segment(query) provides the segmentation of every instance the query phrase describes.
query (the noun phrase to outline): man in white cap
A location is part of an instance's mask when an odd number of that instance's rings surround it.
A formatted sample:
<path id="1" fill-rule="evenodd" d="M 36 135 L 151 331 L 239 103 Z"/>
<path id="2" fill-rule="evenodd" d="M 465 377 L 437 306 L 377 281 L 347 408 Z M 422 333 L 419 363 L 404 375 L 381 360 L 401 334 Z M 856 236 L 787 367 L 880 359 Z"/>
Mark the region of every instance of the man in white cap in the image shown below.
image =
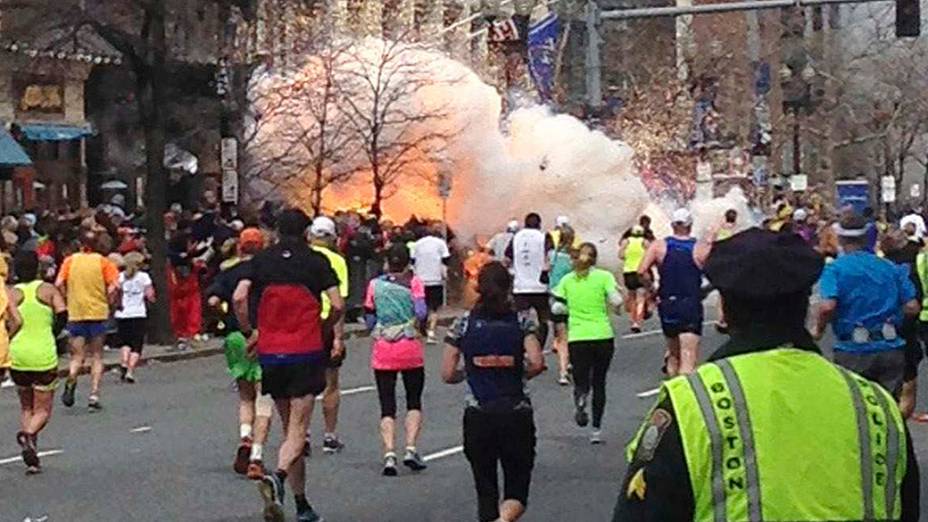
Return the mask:
<path id="1" fill-rule="evenodd" d="M 323 451 L 328 454 L 338 453 L 344 446 L 337 436 L 337 423 L 340 404 L 340 388 L 339 379 L 340 371 L 345 355 L 345 348 L 342 340 L 343 328 L 343 320 L 339 320 L 331 329 L 323 329 L 323 339 L 327 356 L 326 385 L 322 398 L 325 427 L 323 446 Z M 339 281 L 338 289 L 342 298 L 346 299 L 349 294 L 349 284 L 347 263 L 344 257 L 337 252 L 338 233 L 335 222 L 327 217 L 321 216 L 314 219 L 310 228 L 312 249 L 326 256 Z M 327 296 L 323 295 L 321 317 L 324 322 L 330 313 L 330 305 Z M 309 448 L 309 443 L 307 439 L 306 452 Z"/>
<path id="2" fill-rule="evenodd" d="M 711 244 L 703 241 L 698 241 L 691 236 L 693 220 L 689 210 L 682 207 L 673 213 L 671 222 L 674 235 L 652 242 L 638 270 L 639 277 L 649 281 L 652 267 L 657 264 L 660 278 L 658 309 L 663 332 L 667 340 L 666 371 L 670 376 L 693 373 L 697 363 L 703 322 L 702 269 L 711 250 Z"/>
<path id="3" fill-rule="evenodd" d="M 556 218 L 555 224 L 555 228 L 549 232 L 549 234 L 554 244 L 554 248 L 557 249 L 560 243 L 561 234 L 564 228 L 570 226 L 570 220 L 567 216 L 561 215 Z M 581 242 L 575 232 L 573 243 L 571 246 L 574 249 L 579 249 Z"/>
<path id="4" fill-rule="evenodd" d="M 507 248 L 516 232 L 519 232 L 519 222 L 516 220 L 511 220 L 507 225 L 505 231 L 500 232 L 493 236 L 487 244 L 487 247 L 491 252 L 495 261 L 503 262 L 505 259 L 505 253 Z"/>

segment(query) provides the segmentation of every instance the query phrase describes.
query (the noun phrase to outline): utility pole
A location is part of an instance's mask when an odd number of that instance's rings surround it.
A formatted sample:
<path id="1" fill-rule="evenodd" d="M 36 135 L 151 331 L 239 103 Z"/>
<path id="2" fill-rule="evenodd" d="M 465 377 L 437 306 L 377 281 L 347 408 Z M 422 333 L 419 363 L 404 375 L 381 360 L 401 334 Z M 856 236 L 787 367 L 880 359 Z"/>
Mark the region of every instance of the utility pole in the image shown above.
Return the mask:
<path id="1" fill-rule="evenodd" d="M 602 104 L 601 65 L 600 47 L 602 40 L 598 32 L 599 14 L 599 8 L 595 1 L 590 0 L 586 3 L 585 12 L 587 35 L 586 72 L 586 82 L 587 104 L 591 109 L 598 111 Z"/>

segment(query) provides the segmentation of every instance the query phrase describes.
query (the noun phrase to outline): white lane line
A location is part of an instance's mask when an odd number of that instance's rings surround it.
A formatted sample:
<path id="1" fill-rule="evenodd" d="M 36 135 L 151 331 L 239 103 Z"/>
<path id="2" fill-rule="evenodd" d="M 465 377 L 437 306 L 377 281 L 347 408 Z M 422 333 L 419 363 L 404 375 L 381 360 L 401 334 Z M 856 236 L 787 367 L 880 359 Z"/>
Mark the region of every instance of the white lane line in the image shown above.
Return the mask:
<path id="1" fill-rule="evenodd" d="M 622 336 L 621 339 L 634 339 L 661 334 L 662 334 L 663 330 L 654 330 L 637 333 L 627 334 Z M 707 326 L 714 325 L 717 321 L 705 321 L 702 326 Z"/>
<path id="2" fill-rule="evenodd" d="M 427 462 L 455 455 L 462 453 L 464 449 L 463 446 L 457 446 L 450 448 L 427 455 L 423 457 L 423 461 Z"/>
<path id="3" fill-rule="evenodd" d="M 635 394 L 639 398 L 646 398 L 654 396 L 659 394 L 660 392 L 660 388 L 655 388 L 653 389 L 648 390 Z"/>
<path id="4" fill-rule="evenodd" d="M 341 396 L 347 396 L 374 391 L 375 391 L 377 387 L 368 385 L 369 386 L 362 386 L 354 388 L 346 389 L 340 391 Z M 316 401 L 320 401 L 324 398 L 320 395 L 316 397 Z"/>
<path id="5" fill-rule="evenodd" d="M 142 433 L 147 432 L 152 430 L 152 427 L 148 426 L 139 426 L 141 427 L 134 428 L 130 430 L 130 433 Z"/>
<path id="6" fill-rule="evenodd" d="M 64 453 L 64 450 L 48 450 L 46 451 L 38 452 L 37 456 L 41 457 L 52 456 Z M 10 464 L 19 462 L 23 461 L 21 456 L 17 456 L 4 459 L 0 459 L 0 465 Z"/>
<path id="7" fill-rule="evenodd" d="M 0 388 L 9 388 L 14 386 L 14 382 L 12 380 L 8 380 L 1 383 L 0 384 Z"/>

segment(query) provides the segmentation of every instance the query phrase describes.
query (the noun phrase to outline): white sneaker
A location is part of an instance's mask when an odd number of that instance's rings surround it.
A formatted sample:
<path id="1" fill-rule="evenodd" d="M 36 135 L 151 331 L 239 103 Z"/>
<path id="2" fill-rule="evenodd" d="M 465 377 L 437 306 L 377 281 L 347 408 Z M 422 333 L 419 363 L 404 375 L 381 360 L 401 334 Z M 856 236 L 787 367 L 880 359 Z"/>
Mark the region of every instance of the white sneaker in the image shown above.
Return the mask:
<path id="1" fill-rule="evenodd" d="M 427 344 L 428 344 L 432 345 L 437 344 L 437 339 L 435 333 L 430 331 L 427 335 Z"/>
<path id="2" fill-rule="evenodd" d="M 599 429 L 595 429 L 591 431 L 590 439 L 590 443 L 594 445 L 598 445 L 603 443 L 602 435 L 602 431 Z"/>

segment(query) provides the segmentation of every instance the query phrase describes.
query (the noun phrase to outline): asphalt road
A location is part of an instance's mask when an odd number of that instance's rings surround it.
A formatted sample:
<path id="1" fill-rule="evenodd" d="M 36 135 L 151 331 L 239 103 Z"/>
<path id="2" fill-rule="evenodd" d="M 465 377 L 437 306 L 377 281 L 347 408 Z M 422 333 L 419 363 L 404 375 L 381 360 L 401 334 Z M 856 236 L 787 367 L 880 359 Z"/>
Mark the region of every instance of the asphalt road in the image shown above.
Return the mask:
<path id="1" fill-rule="evenodd" d="M 254 484 L 233 474 L 231 464 L 238 437 L 237 400 L 221 356 L 150 366 L 138 370 L 138 385 L 118 385 L 114 376 L 108 374 L 103 392 L 104 412 L 91 414 L 86 411 L 87 381 L 81 380 L 76 408 L 65 410 L 57 400 L 51 423 L 40 441 L 41 450 L 54 452 L 43 458 L 44 474 L 25 477 L 14 438 L 17 427 L 18 404 L 12 389 L 0 390 L 0 522 L 40 521 L 260 521 L 261 503 Z M 368 364 L 369 351 L 366 339 L 349 343 L 349 358 L 343 370 L 344 396 L 339 431 L 348 448 L 337 456 L 323 456 L 317 436 L 309 470 L 308 499 L 328 521 L 429 521 L 454 522 L 475 520 L 476 504 L 469 467 L 460 450 L 463 385 L 447 386 L 437 377 L 441 351 L 438 346 L 428 347 L 424 431 L 418 447 L 430 458 L 430 469 L 416 476 L 402 470 L 399 478 L 380 477 L 379 410 Z M 571 389 L 557 386 L 553 369 L 531 382 L 539 441 L 527 521 L 608 522 L 624 469 L 622 450 L 654 398 L 637 396 L 658 386 L 663 342 L 652 319 L 644 335 L 620 339 L 609 377 L 604 446 L 590 446 L 586 433 L 572 423 Z M 928 425 L 911 425 L 921 462 L 928 460 Z M 721 344 L 724 339 L 707 326 L 704 352 Z M 280 425 L 274 426 L 266 457 L 275 455 Z M 314 432 L 322 434 L 321 409 L 313 415 Z M 292 499 L 288 498 L 288 515 L 293 516 Z M 923 487 L 923 498 L 928 498 L 928 487 Z"/>

